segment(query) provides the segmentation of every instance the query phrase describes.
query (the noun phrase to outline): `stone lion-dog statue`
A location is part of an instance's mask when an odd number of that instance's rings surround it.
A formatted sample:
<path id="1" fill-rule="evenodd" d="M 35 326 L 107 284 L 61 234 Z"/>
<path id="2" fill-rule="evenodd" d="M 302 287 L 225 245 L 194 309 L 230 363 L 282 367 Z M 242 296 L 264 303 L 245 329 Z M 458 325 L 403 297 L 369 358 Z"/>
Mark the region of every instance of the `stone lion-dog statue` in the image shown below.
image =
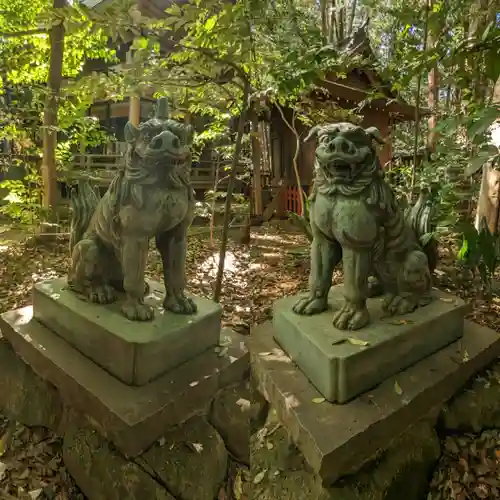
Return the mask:
<path id="1" fill-rule="evenodd" d="M 331 287 L 334 268 L 342 261 L 344 280 L 344 305 L 334 314 L 333 325 L 340 330 L 357 330 L 368 324 L 371 319 L 365 302 L 376 292 L 386 294 L 382 308 L 389 314 L 407 314 L 431 301 L 431 274 L 437 262 L 437 243 L 432 237 L 423 248 L 419 240 L 425 233 L 430 234 L 430 216 L 432 205 L 428 191 L 422 191 L 416 205 L 403 212 L 392 189 L 385 179 L 376 151 L 375 142 L 383 143 L 378 130 L 372 127 L 366 129 L 349 123 L 336 123 L 312 128 L 305 141 L 317 137 L 314 184 L 310 200 L 310 222 L 313 239 L 311 247 L 311 265 L 308 296 L 298 301 L 293 307 L 294 312 L 301 315 L 310 315 L 324 312 L 328 307 L 328 294 Z M 376 279 L 370 289 L 369 277 Z"/>
<path id="2" fill-rule="evenodd" d="M 168 101 L 162 97 L 158 102 L 155 116 L 137 127 L 128 122 L 125 128 L 125 138 L 128 143 L 124 164 L 114 178 L 105 194 L 100 199 L 87 182 L 81 182 L 77 193 L 72 199 L 72 214 L 70 236 L 71 263 L 68 279 L 69 288 L 94 303 L 105 304 L 114 302 L 120 293 L 126 293 L 121 308 L 122 314 L 131 321 L 148 321 L 154 318 L 154 309 L 143 300 L 150 291 L 144 279 L 150 240 L 155 236 L 157 248 L 162 259 L 166 292 L 163 304 L 164 309 L 180 314 L 194 314 L 197 310 L 195 303 L 185 295 L 185 267 L 187 244 L 187 231 L 194 217 L 194 194 L 190 184 L 191 149 L 194 128 L 169 118 Z"/>

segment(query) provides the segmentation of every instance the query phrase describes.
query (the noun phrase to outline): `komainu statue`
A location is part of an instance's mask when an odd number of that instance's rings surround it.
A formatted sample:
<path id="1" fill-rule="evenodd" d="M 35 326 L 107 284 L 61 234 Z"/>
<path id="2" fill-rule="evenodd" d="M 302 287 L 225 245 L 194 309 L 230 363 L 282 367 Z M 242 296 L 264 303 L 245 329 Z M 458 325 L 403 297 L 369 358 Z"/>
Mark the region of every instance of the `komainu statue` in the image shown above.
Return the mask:
<path id="1" fill-rule="evenodd" d="M 382 306 L 388 314 L 406 314 L 430 302 L 431 274 L 437 262 L 437 247 L 434 240 L 423 248 L 420 243 L 421 236 L 429 231 L 431 202 L 423 191 L 416 205 L 404 214 L 393 192 L 386 180 L 375 150 L 375 142 L 383 142 L 376 127 L 367 129 L 348 123 L 336 123 L 312 128 L 306 140 L 317 137 L 314 187 L 311 196 L 310 221 L 313 238 L 311 249 L 311 266 L 308 297 L 300 300 L 293 307 L 295 314 L 310 315 L 325 311 L 334 269 L 341 261 L 343 265 L 345 302 L 341 309 L 334 314 L 333 324 L 337 329 L 357 330 L 368 324 L 370 319 L 366 304 L 370 294 L 369 278 L 374 277 L 379 287 L 386 295 Z"/>
<path id="2" fill-rule="evenodd" d="M 194 215 L 194 194 L 189 181 L 193 128 L 169 118 L 168 102 L 164 99 L 159 99 L 156 116 L 136 127 L 129 122 L 125 128 L 125 137 L 129 145 L 124 164 L 112 181 L 107 191 L 100 199 L 87 183 L 82 183 L 77 195 L 73 198 L 70 242 L 71 264 L 68 279 L 69 288 L 93 302 L 103 304 L 115 301 L 119 292 L 125 292 L 125 299 L 121 307 L 122 314 L 130 320 L 147 321 L 154 317 L 154 309 L 143 301 L 149 290 L 144 278 L 150 239 L 156 237 L 156 245 L 162 257 L 166 293 L 163 306 L 167 310 L 181 314 L 191 314 L 196 312 L 196 306 L 191 299 L 185 296 L 185 268 L 187 232 Z"/>

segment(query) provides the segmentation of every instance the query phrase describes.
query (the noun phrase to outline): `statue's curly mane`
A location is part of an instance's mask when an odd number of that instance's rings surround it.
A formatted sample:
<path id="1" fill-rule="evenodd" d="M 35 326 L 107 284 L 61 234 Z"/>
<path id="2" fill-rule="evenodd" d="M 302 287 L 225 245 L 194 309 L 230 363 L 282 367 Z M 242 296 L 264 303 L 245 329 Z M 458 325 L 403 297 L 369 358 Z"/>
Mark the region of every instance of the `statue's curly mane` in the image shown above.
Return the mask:
<path id="1" fill-rule="evenodd" d="M 166 192 L 179 189 L 183 187 L 189 187 L 190 163 L 189 157 L 184 164 L 173 166 L 162 166 L 161 177 L 160 179 L 155 178 L 157 171 L 151 171 L 151 169 L 144 165 L 144 160 L 134 151 L 133 147 L 129 146 L 119 172 L 113 179 L 110 186 L 110 194 L 113 198 L 117 209 L 131 203 L 139 209 L 144 205 L 143 192 L 143 188 L 147 185 L 151 189 L 156 189 Z M 155 182 L 150 182 L 152 178 Z"/>
<path id="2" fill-rule="evenodd" d="M 320 163 L 316 159 L 313 193 L 317 192 L 327 196 L 332 196 L 339 194 L 348 197 L 363 197 L 369 205 L 376 207 L 380 206 L 383 210 L 387 210 L 388 205 L 392 205 L 394 196 L 389 186 L 384 178 L 384 173 L 376 154 L 373 150 L 371 155 L 367 155 L 366 161 L 362 164 L 362 168 L 351 182 L 337 182 Z"/>
<path id="3" fill-rule="evenodd" d="M 109 194 L 111 198 L 111 205 L 113 224 L 113 232 L 118 236 L 120 232 L 119 214 L 120 209 L 127 205 L 131 204 L 138 210 L 142 209 L 145 203 L 144 192 L 144 188 L 155 189 L 165 193 L 171 190 L 176 190 L 183 187 L 187 187 L 188 191 L 188 196 L 192 196 L 189 180 L 190 166 L 190 157 L 184 164 L 173 167 L 169 166 L 162 171 L 161 180 L 151 182 L 155 172 L 151 172 L 144 164 L 141 158 L 135 152 L 130 145 L 120 169 L 117 174 L 112 180 L 109 187 Z"/>

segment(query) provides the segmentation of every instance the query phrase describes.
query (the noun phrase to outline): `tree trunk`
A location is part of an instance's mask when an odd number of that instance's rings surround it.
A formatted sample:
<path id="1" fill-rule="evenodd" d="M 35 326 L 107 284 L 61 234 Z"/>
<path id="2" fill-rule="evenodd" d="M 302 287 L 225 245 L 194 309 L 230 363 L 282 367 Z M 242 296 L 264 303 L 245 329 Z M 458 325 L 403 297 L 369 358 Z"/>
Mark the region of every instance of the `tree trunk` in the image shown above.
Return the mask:
<path id="1" fill-rule="evenodd" d="M 437 118 L 439 98 L 439 69 L 438 71 L 437 60 L 433 65 L 428 74 L 428 106 L 432 113 L 428 120 L 428 128 L 427 147 L 431 152 L 435 152 L 436 148 L 437 138 L 435 131 L 437 123 Z M 427 44 L 428 48 L 434 48 L 439 41 L 437 35 L 440 31 L 439 26 L 432 29 L 429 26 Z M 429 8 L 432 12 L 434 0 L 430 0 Z"/>
<path id="2" fill-rule="evenodd" d="M 408 201 L 411 205 L 416 182 L 418 157 L 418 149 L 420 130 L 420 98 L 422 79 L 423 76 L 419 71 L 418 78 L 416 95 L 415 118 L 415 127 L 414 142 L 413 146 L 414 150 L 411 182 L 410 191 L 408 195 Z M 430 0 L 425 0 L 425 17 L 424 34 L 423 53 L 427 50 L 429 20 Z"/>
<path id="3" fill-rule="evenodd" d="M 328 28 L 327 7 L 327 0 L 320 0 L 321 21 L 321 25 L 323 38 L 325 42 L 328 40 Z"/>
<path id="4" fill-rule="evenodd" d="M 252 129 L 251 139 L 253 172 L 253 187 L 254 209 L 254 215 L 261 216 L 263 211 L 262 202 L 262 189 L 261 158 L 262 158 L 261 145 L 259 135 L 259 124 L 257 114 L 253 111 L 251 115 Z"/>
<path id="5" fill-rule="evenodd" d="M 246 83 L 243 99 L 243 106 L 238 121 L 238 127 L 236 139 L 235 149 L 230 172 L 225 203 L 223 227 L 221 239 L 221 244 L 219 256 L 219 264 L 214 289 L 214 301 L 219 302 L 220 300 L 227 247 L 231 209 L 233 191 L 236 178 L 237 167 L 240 158 L 245 125 L 248 113 L 248 99 L 250 91 L 248 83 Z"/>
<path id="6" fill-rule="evenodd" d="M 49 211 L 53 211 L 57 203 L 57 182 L 56 159 L 57 134 L 58 118 L 58 102 L 62 80 L 62 70 L 64 50 L 64 41 L 65 31 L 62 21 L 51 28 L 49 36 L 51 50 L 50 54 L 47 97 L 46 95 L 43 125 L 43 151 L 42 172 L 43 194 L 43 207 Z M 54 9 L 60 9 L 66 7 L 66 0 L 54 0 L 53 5 Z"/>

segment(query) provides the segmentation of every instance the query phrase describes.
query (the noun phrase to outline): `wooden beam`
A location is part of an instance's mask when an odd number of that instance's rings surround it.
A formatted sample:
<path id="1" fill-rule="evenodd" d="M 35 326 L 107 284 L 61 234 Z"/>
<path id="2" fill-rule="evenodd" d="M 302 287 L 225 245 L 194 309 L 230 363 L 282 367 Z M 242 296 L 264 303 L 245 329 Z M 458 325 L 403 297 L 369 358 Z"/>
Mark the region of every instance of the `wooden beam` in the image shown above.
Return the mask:
<path id="1" fill-rule="evenodd" d="M 133 125 L 137 127 L 140 123 L 141 111 L 141 101 L 139 96 L 130 96 L 129 101 L 129 122 Z M 130 64 L 133 62 L 133 55 L 132 50 L 129 50 L 126 57 L 127 63 Z"/>

